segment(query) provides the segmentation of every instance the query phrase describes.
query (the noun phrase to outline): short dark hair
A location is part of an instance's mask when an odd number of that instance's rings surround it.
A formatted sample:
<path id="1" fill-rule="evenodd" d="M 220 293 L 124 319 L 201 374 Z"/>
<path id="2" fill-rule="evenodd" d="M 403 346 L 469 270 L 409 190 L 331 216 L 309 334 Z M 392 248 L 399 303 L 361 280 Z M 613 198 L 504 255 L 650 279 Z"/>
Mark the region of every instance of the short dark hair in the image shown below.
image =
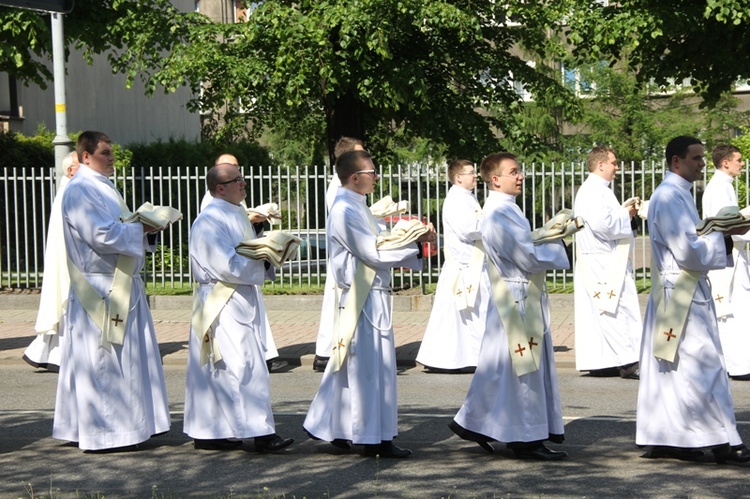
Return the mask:
<path id="1" fill-rule="evenodd" d="M 491 179 L 504 160 L 517 160 L 517 156 L 508 152 L 492 153 L 484 158 L 480 166 L 480 170 L 481 176 L 484 181 L 489 183 Z"/>
<path id="2" fill-rule="evenodd" d="M 686 156 L 688 148 L 693 145 L 702 145 L 702 142 L 697 138 L 690 136 L 679 136 L 669 141 L 666 147 L 665 156 L 667 165 L 671 170 L 672 162 L 672 158 L 675 156 L 684 159 Z"/>
<path id="3" fill-rule="evenodd" d="M 347 152 L 355 150 L 355 146 L 361 146 L 364 150 L 364 144 L 362 140 L 350 137 L 342 136 L 337 142 L 334 149 L 334 158 L 338 158 L 343 154 Z"/>
<path id="4" fill-rule="evenodd" d="M 209 169 L 206 175 L 206 181 L 209 192 L 213 195 L 216 191 L 217 186 L 223 181 L 220 177 L 221 177 L 220 172 L 218 166 L 228 163 L 220 163 L 219 165 L 215 165 Z"/>
<path id="5" fill-rule="evenodd" d="M 712 153 L 712 160 L 715 168 L 719 169 L 722 161 L 731 157 L 735 153 L 740 153 L 741 151 L 736 146 L 729 144 L 723 144 L 715 147 Z"/>
<path id="6" fill-rule="evenodd" d="M 463 159 L 457 159 L 450 162 L 448 166 L 447 171 L 448 178 L 451 183 L 454 183 L 456 175 L 466 166 L 474 166 L 473 162 Z"/>
<path id="7" fill-rule="evenodd" d="M 614 149 L 608 146 L 597 146 L 592 149 L 589 154 L 587 158 L 587 165 L 589 172 L 593 172 L 599 162 L 606 162 L 608 158 L 608 154 L 611 153 L 616 156 L 616 153 Z"/>
<path id="8" fill-rule="evenodd" d="M 109 136 L 102 132 L 94 131 L 84 131 L 78 136 L 76 147 L 76 152 L 80 163 L 83 163 L 83 151 L 87 152 L 90 154 L 94 154 L 99 143 L 100 142 L 104 142 L 110 144 L 112 142 Z"/>
<path id="9" fill-rule="evenodd" d="M 343 185 L 352 174 L 353 174 L 360 170 L 364 161 L 372 158 L 368 152 L 359 150 L 344 152 L 340 157 L 337 158 L 336 165 L 336 172 Z"/>

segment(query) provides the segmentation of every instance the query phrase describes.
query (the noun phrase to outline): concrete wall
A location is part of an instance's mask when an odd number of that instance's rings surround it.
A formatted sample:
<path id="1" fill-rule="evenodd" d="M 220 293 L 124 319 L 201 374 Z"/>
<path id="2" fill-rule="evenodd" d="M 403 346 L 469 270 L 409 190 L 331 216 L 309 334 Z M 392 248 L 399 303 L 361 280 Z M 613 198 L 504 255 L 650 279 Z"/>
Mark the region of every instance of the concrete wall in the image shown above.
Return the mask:
<path id="1" fill-rule="evenodd" d="M 159 88 L 152 98 L 145 97 L 143 86 L 138 79 L 130 90 L 125 88 L 125 75 L 113 75 L 106 55 L 96 56 L 92 66 L 87 65 L 79 52 L 72 50 L 67 65 L 66 91 L 68 131 L 99 130 L 108 134 L 116 143 L 150 142 L 160 139 L 165 140 L 171 137 L 178 139 L 196 140 L 200 138 L 200 118 L 198 113 L 189 113 L 185 106 L 190 97 L 189 91 L 183 87 L 173 94 L 164 94 Z M 40 123 L 50 130 L 55 130 L 54 96 L 53 83 L 49 82 L 47 90 L 34 86 L 18 86 L 18 101 L 23 119 L 14 121 L 10 128 L 26 135 L 33 135 Z M 195 2 L 182 0 L 174 2 L 182 11 L 193 11 Z M 6 80 L 4 72 L 0 78 Z"/>

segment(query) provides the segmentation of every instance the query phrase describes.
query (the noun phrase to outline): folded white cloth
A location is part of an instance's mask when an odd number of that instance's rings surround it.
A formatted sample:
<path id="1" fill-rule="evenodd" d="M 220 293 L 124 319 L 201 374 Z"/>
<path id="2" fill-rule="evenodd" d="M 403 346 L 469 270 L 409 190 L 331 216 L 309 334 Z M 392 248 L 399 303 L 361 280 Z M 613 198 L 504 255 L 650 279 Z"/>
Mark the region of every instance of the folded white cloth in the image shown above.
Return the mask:
<path id="1" fill-rule="evenodd" d="M 146 226 L 153 228 L 155 230 L 163 230 L 172 223 L 176 222 L 182 219 L 183 215 L 177 210 L 168 206 L 153 206 L 150 202 L 146 202 L 139 207 L 136 212 L 129 215 L 121 217 L 121 221 L 125 223 L 132 223 L 139 222 Z"/>
<path id="2" fill-rule="evenodd" d="M 649 201 L 645 200 L 640 202 L 640 206 L 638 208 L 637 214 L 641 219 L 646 220 L 648 219 L 648 211 Z"/>
<path id="3" fill-rule="evenodd" d="M 237 253 L 252 259 L 268 261 L 279 269 L 283 263 L 296 254 L 302 239 L 286 231 L 268 231 L 261 237 L 254 239 L 240 242 L 236 248 Z"/>
<path id="4" fill-rule="evenodd" d="M 248 208 L 247 210 L 248 214 L 252 213 L 256 213 L 260 214 L 264 216 L 268 219 L 269 223 L 279 223 L 282 218 L 282 214 L 277 203 L 267 203 L 266 204 L 260 205 L 254 208 Z"/>
<path id="5" fill-rule="evenodd" d="M 399 220 L 391 231 L 383 231 L 378 234 L 376 245 L 379 250 L 390 250 L 402 248 L 407 245 L 416 241 L 421 236 L 429 231 L 429 227 L 418 220 Z"/>
<path id="6" fill-rule="evenodd" d="M 704 235 L 715 231 L 724 232 L 736 228 L 750 227 L 750 219 L 743 215 L 737 206 L 725 206 L 719 210 L 716 216 L 708 217 L 697 224 L 696 229 L 698 235 Z"/>
<path id="7" fill-rule="evenodd" d="M 377 202 L 373 204 L 370 208 L 371 211 L 376 218 L 380 219 L 397 214 L 404 213 L 408 210 L 408 201 L 403 200 L 398 203 L 395 203 L 390 195 L 387 195 Z"/>
<path id="8" fill-rule="evenodd" d="M 581 230 L 584 226 L 583 218 L 574 216 L 573 211 L 569 209 L 562 209 L 545 224 L 531 233 L 531 238 L 535 245 L 560 240 Z"/>

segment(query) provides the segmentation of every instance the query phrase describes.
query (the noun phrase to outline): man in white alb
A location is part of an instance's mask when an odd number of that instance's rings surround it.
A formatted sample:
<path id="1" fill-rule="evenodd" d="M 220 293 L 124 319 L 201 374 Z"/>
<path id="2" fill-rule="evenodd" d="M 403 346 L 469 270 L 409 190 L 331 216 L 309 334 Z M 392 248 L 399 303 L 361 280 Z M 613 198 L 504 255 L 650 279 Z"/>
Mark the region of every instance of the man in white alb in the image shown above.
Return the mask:
<path id="1" fill-rule="evenodd" d="M 746 254 L 744 248 L 750 237 L 746 234 L 733 236 L 733 247 L 732 254 L 734 265 L 726 268 L 709 272 L 713 298 L 718 320 L 719 334 L 727 370 L 730 377 L 737 380 L 750 380 L 750 332 L 747 327 L 750 322 L 750 271 Z M 744 164 L 739 149 L 731 145 L 719 145 L 713 150 L 712 159 L 716 169 L 704 192 L 702 202 L 704 218 L 715 216 L 725 206 L 739 206 L 733 180 L 744 172 Z"/>
<path id="2" fill-rule="evenodd" d="M 332 350 L 333 322 L 335 303 L 335 282 L 328 269 L 326 276 L 319 328 L 313 365 L 314 370 L 322 373 L 325 369 Z M 340 157 L 343 153 L 356 150 L 365 151 L 361 140 L 349 137 L 341 137 L 334 148 L 334 158 Z M 329 213 L 341 184 L 335 170 L 326 192 L 326 202 Z"/>
<path id="3" fill-rule="evenodd" d="M 635 203 L 625 207 L 619 203 L 609 185 L 616 177 L 619 167 L 614 149 L 602 146 L 592 149 L 587 158 L 589 175 L 576 194 L 574 205 L 575 215 L 584 218 L 585 227 L 576 234 L 577 258 L 574 277 L 575 292 L 575 340 L 576 370 L 587 371 L 596 376 L 618 375 L 624 378 L 637 378 L 642 322 L 637 293 L 629 257 L 634 238 L 631 221 L 636 212 Z"/>
<path id="4" fill-rule="evenodd" d="M 490 287 L 484 253 L 477 243 L 481 242 L 481 232 L 482 210 L 472 190 L 476 187 L 477 175 L 473 162 L 466 160 L 455 160 L 450 163 L 447 173 L 452 185 L 446 196 L 442 209 L 444 251 L 445 261 L 438 280 L 433 307 L 416 360 L 432 372 L 465 372 L 476 367 L 483 335 L 485 330 L 487 309 L 490 302 Z"/>
<path id="5" fill-rule="evenodd" d="M 264 343 L 266 350 L 265 356 L 267 365 L 270 372 L 281 370 L 289 364 L 286 361 L 278 360 L 279 355 L 272 332 L 263 300 L 263 296 L 259 294 L 259 301 L 258 305 L 262 311 L 261 313 L 264 319 L 264 329 L 266 336 Z M 239 166 L 239 162 L 235 155 L 228 153 L 224 153 L 216 158 L 214 166 L 220 165 Z M 260 237 L 264 230 L 263 222 L 267 219 L 254 212 L 253 214 L 248 214 L 251 218 L 256 235 Z M 202 212 L 213 198 L 212 192 L 208 189 L 201 200 L 200 211 Z M 247 208 L 244 197 L 241 203 L 244 208 Z"/>
<path id="6" fill-rule="evenodd" d="M 421 242 L 434 241 L 435 233 L 432 228 L 413 243 L 402 248 L 384 251 L 378 250 L 376 237 L 380 230 L 366 202 L 366 196 L 373 192 L 378 177 L 370 155 L 364 151 L 350 151 L 337 158 L 336 171 L 342 183 L 327 220 L 327 235 L 331 272 L 338 287 L 336 300 L 340 304 L 334 327 L 336 338 L 332 357 L 327 366 L 318 391 L 312 402 L 303 426 L 311 437 L 329 442 L 338 447 L 348 449 L 352 443 L 365 445 L 365 456 L 399 458 L 410 456 L 412 451 L 394 445 L 392 441 L 398 432 L 397 423 L 396 363 L 392 316 L 390 269 L 394 267 L 421 268 Z"/>
<path id="7" fill-rule="evenodd" d="M 563 243 L 559 241 L 533 244 L 529 223 L 516 203 L 516 197 L 522 192 L 524 175 L 513 154 L 505 152 L 488 155 L 481 163 L 481 175 L 491 189 L 483 207 L 482 239 L 487 257 L 492 289 L 492 299 L 488 309 L 486 326 L 477 367 L 464 403 L 449 426 L 461 438 L 476 442 L 488 452 L 494 452 L 491 441 L 504 442 L 517 458 L 550 461 L 566 458 L 567 453 L 549 449 L 543 443 L 548 440 L 559 444 L 565 439 L 551 336 L 549 329 L 549 309 L 545 278 L 547 270 L 569 268 L 569 263 Z"/>
<path id="8" fill-rule="evenodd" d="M 60 362 L 59 334 L 64 331 L 65 315 L 69 291 L 69 278 L 67 266 L 67 256 L 63 234 L 62 213 L 62 200 L 64 191 L 69 181 L 77 171 L 79 166 L 77 154 L 74 150 L 62 162 L 63 175 L 51 209 L 45 252 L 44 275 L 35 329 L 38 334 L 24 352 L 23 359 L 32 366 L 58 373 Z"/>
<path id="9" fill-rule="evenodd" d="M 650 448 L 651 458 L 673 458 L 688 460 L 702 458 L 704 449 L 711 449 L 718 463 L 750 461 L 750 451 L 743 444 L 736 426 L 733 401 L 721 350 L 715 310 L 707 277 L 708 271 L 722 269 L 731 263 L 732 235 L 746 232 L 747 228 L 698 235 L 695 227 L 700 221 L 691 191 L 694 182 L 701 179 L 705 163 L 702 142 L 694 137 L 680 136 L 670 141 L 666 148 L 666 159 L 669 170 L 650 198 L 648 213 L 649 234 L 653 256 L 651 276 L 652 285 L 645 317 L 640 362 L 640 378 L 637 407 L 636 444 Z"/>
<path id="10" fill-rule="evenodd" d="M 53 425 L 53 437 L 78 443 L 80 449 L 92 451 L 128 448 L 169 430 L 170 422 L 162 363 L 140 270 L 145 262 L 145 249 L 154 249 L 145 234 L 152 229 L 139 223 L 122 223 L 119 218 L 128 211 L 122 198 L 108 177 L 114 173 L 114 159 L 110 137 L 100 132 L 85 131 L 79 136 L 76 147 L 81 166 L 66 188 L 62 203 L 63 230 L 68 257 L 71 285 L 66 316 L 66 328 L 61 337 L 61 360 Z"/>
<path id="11" fill-rule="evenodd" d="M 212 198 L 194 222 L 189 243 L 192 272 L 199 285 L 196 293 L 190 337 L 186 387 L 184 432 L 193 438 L 195 449 L 226 450 L 241 447 L 242 439 L 253 438 L 257 452 L 282 450 L 294 441 L 277 436 L 271 407 L 269 373 L 265 361 L 265 320 L 259 288 L 267 277 L 273 278 L 272 267 L 263 261 L 250 259 L 237 253 L 235 248 L 242 241 L 257 237 L 242 202 L 245 198 L 245 181 L 237 165 L 221 163 L 208 170 L 207 182 Z"/>

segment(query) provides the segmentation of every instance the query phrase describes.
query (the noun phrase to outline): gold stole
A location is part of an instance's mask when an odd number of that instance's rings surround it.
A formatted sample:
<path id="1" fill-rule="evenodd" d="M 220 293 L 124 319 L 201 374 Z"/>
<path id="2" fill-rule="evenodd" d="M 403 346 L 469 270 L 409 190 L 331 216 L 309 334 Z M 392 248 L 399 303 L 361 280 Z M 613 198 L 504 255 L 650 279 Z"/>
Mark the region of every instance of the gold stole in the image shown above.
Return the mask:
<path id="1" fill-rule="evenodd" d="M 454 264 L 456 270 L 455 277 L 450 276 L 454 282 L 453 287 L 454 296 L 459 311 L 464 310 L 472 310 L 476 302 L 480 283 L 482 270 L 485 260 L 485 254 L 480 241 L 476 241 L 471 254 L 470 260 L 466 268 L 459 270 L 459 264 L 449 249 L 444 250 L 445 260 Z"/>
<path id="2" fill-rule="evenodd" d="M 717 318 L 721 319 L 730 315 L 733 313 L 732 299 L 734 287 L 734 282 L 738 265 L 737 264 L 740 255 L 737 249 L 733 247 L 732 254 L 735 263 L 730 272 L 724 269 L 713 271 L 709 273 L 709 278 L 711 285 L 711 292 L 715 307 Z"/>
<path id="3" fill-rule="evenodd" d="M 130 307 L 133 275 L 135 268 L 135 257 L 119 254 L 117 260 L 116 266 L 110 290 L 106 296 L 101 296 L 69 258 L 67 259 L 72 288 L 88 315 L 102 332 L 101 346 L 109 351 L 111 344 L 123 345 Z M 114 186 L 109 184 L 115 192 L 122 212 L 122 216 L 127 216 L 131 214 L 119 192 Z"/>
<path id="4" fill-rule="evenodd" d="M 191 325 L 194 332 L 201 341 L 200 366 L 210 363 L 212 371 L 215 364 L 221 360 L 222 356 L 214 340 L 214 334 L 212 326 L 235 291 L 238 285 L 237 283 L 229 283 L 217 281 L 207 297 L 205 303 L 201 303 L 198 286 L 194 291 Z M 239 210 L 245 225 L 243 240 L 251 240 L 255 238 L 255 234 L 252 225 L 244 208 L 240 205 Z"/>
<path id="5" fill-rule="evenodd" d="M 351 287 L 349 288 L 343 308 L 341 306 L 342 289 L 337 285 L 336 291 L 332 353 L 329 363 L 332 373 L 341 370 L 356 330 L 357 324 L 367 298 L 370 292 L 376 271 L 359 261 L 356 267 Z M 377 235 L 378 231 L 377 224 L 369 209 L 365 207 L 373 234 Z"/>
<path id="6" fill-rule="evenodd" d="M 525 316 L 521 317 L 515 298 L 505 282 L 498 269 L 491 260 L 488 265 L 492 291 L 493 301 L 502 321 L 506 333 L 509 351 L 514 370 L 518 376 L 538 371 L 543 353 L 544 327 L 541 302 L 542 292 L 545 285 L 545 271 L 537 273 L 531 275 L 528 284 L 526 299 Z"/>
<path id="7" fill-rule="evenodd" d="M 656 358 L 665 360 L 669 362 L 674 362 L 679 343 L 684 331 L 686 322 L 701 273 L 696 271 L 691 271 L 683 269 L 679 273 L 669 300 L 665 300 L 665 290 L 652 252 L 652 264 L 651 268 L 653 297 L 656 310 L 653 334 L 653 354 Z"/>
<path id="8" fill-rule="evenodd" d="M 590 295 L 599 311 L 615 315 L 621 295 L 627 270 L 627 261 L 630 250 L 630 237 L 618 240 L 614 254 L 614 258 L 610 258 L 605 282 L 598 281 L 586 261 L 586 255 L 582 255 L 577 247 L 578 255 L 576 269 L 588 294 Z"/>

